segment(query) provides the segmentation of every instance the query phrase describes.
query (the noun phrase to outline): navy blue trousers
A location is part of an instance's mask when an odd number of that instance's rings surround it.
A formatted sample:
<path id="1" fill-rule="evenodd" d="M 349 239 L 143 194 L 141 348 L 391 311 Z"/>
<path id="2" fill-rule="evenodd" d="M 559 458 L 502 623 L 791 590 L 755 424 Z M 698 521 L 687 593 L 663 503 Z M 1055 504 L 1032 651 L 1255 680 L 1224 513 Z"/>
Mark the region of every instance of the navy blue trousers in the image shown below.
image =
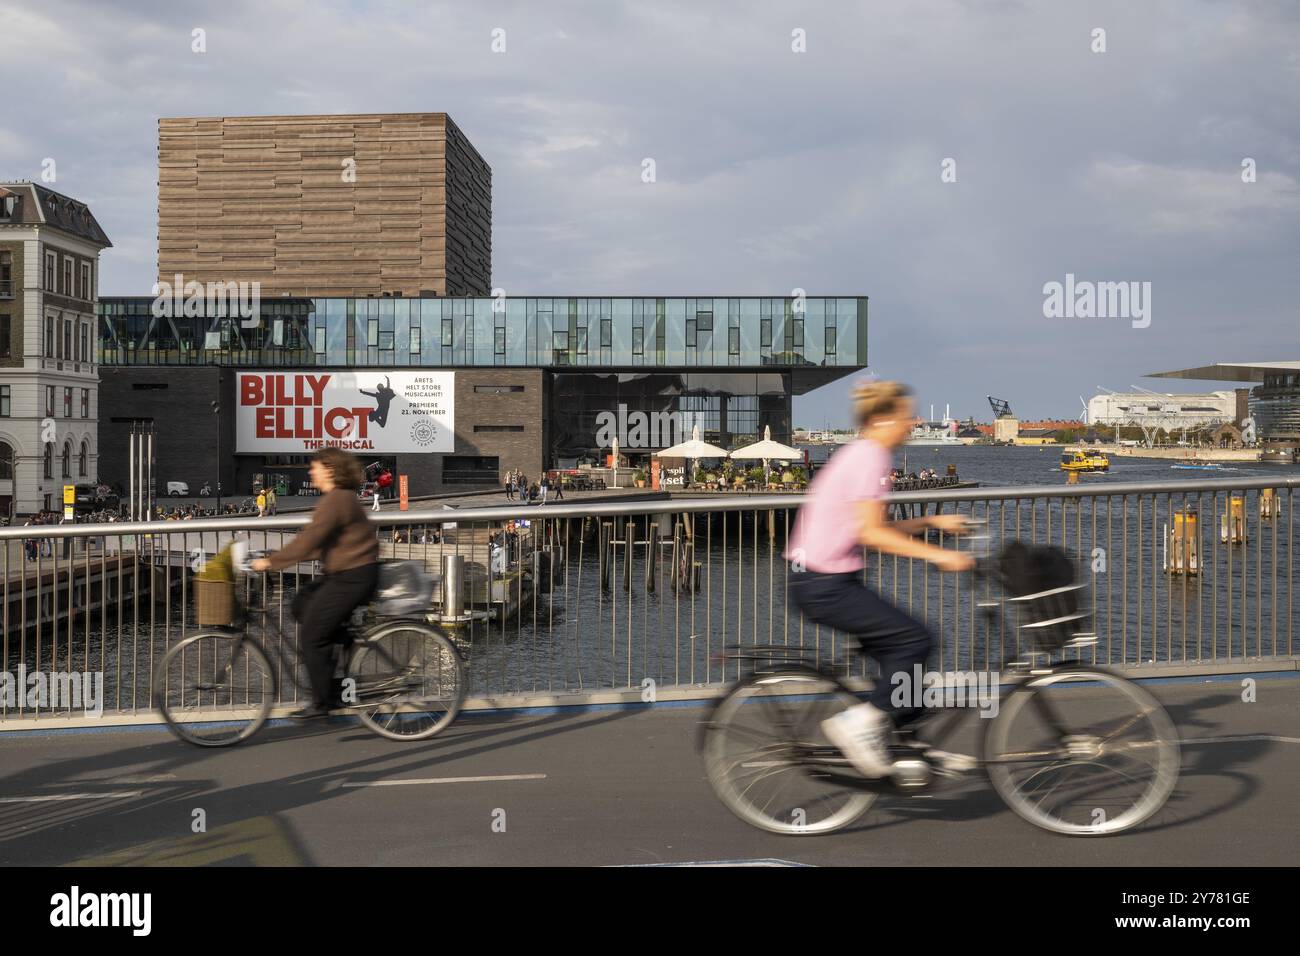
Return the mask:
<path id="1" fill-rule="evenodd" d="M 857 637 L 864 652 L 876 661 L 880 669 L 880 677 L 868 698 L 872 705 L 892 716 L 897 727 L 921 717 L 923 708 L 908 706 L 896 707 L 891 699 L 895 686 L 890 680 L 894 674 L 905 674 L 912 681 L 915 664 L 924 667 L 934 645 L 933 636 L 924 625 L 880 596 L 862 582 L 862 572 L 830 574 L 807 571 L 790 573 L 790 599 L 812 623 L 828 626 Z"/>

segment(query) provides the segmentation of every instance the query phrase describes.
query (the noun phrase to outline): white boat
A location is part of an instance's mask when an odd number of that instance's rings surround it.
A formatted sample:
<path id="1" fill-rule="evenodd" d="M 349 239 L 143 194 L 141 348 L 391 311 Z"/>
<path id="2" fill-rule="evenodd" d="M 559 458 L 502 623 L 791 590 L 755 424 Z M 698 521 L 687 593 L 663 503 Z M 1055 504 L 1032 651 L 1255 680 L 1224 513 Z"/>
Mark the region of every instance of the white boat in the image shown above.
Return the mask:
<path id="1" fill-rule="evenodd" d="M 954 434 L 953 421 L 928 421 L 919 423 L 913 430 L 910 437 L 904 442 L 907 446 L 959 446 L 965 444 Z"/>
<path id="2" fill-rule="evenodd" d="M 948 413 L 948 406 L 945 407 L 945 419 L 935 421 L 934 408 L 932 404 L 930 420 L 918 423 L 904 444 L 912 446 L 956 446 L 965 444 L 956 436 L 957 424 Z"/>

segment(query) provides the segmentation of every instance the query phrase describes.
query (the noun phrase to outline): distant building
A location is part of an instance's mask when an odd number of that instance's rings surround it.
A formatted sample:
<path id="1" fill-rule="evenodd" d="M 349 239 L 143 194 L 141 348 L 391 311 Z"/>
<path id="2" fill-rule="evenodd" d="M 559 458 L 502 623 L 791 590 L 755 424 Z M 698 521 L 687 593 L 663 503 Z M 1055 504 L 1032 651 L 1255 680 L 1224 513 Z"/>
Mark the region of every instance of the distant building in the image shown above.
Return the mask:
<path id="1" fill-rule="evenodd" d="M 1015 445 L 1044 445 L 1057 443 L 1059 434 L 1056 429 L 1044 428 L 1022 428 L 1013 440 Z"/>
<path id="2" fill-rule="evenodd" d="M 1230 390 L 1206 393 L 1161 394 L 1152 392 L 1108 393 L 1093 396 L 1087 403 L 1089 425 L 1141 427 L 1164 430 L 1168 432 L 1194 429 L 1235 421 L 1238 413 L 1237 395 Z"/>
<path id="3" fill-rule="evenodd" d="M 95 326 L 100 251 L 112 245 L 87 205 L 34 182 L 0 183 L 0 514 L 11 515 L 61 508 L 63 484 L 92 482 L 98 478 L 98 379 Z"/>
<path id="4" fill-rule="evenodd" d="M 491 291 L 491 168 L 446 113 L 161 118 L 158 123 L 158 281 L 172 284 L 177 273 L 187 282 L 257 281 L 262 297 L 487 296 Z"/>
<path id="5" fill-rule="evenodd" d="M 1005 442 L 1013 442 L 1019 433 L 1019 423 L 1018 419 L 1008 416 L 996 418 L 993 425 L 993 436 L 996 441 Z"/>
<path id="6" fill-rule="evenodd" d="M 1248 391 L 1247 406 L 1265 459 L 1295 460 L 1300 457 L 1300 360 L 1282 360 L 1270 362 L 1219 363 L 1213 365 L 1155 373 L 1147 377 L 1259 383 Z M 1233 407 L 1240 408 L 1240 396 Z M 1237 397 L 1247 390 L 1237 389 Z"/>

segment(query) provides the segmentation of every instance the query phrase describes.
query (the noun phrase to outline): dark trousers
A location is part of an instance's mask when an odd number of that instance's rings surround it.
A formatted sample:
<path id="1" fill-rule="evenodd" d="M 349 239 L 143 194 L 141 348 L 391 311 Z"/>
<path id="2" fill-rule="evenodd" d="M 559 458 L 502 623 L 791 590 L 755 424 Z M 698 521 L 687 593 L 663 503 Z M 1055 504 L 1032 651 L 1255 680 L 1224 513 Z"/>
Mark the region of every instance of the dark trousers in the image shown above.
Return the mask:
<path id="1" fill-rule="evenodd" d="M 933 636 L 924 625 L 881 597 L 862 583 L 862 572 L 826 574 L 807 571 L 791 572 L 789 596 L 809 620 L 857 636 L 863 650 L 876 661 L 880 669 L 880 677 L 868 698 L 872 705 L 892 716 L 896 727 L 910 722 L 923 715 L 922 707 L 896 707 L 891 699 L 895 686 L 891 679 L 897 674 L 906 674 L 909 682 L 913 681 L 914 667 L 919 664 L 923 669 L 934 644 Z"/>
<path id="2" fill-rule="evenodd" d="M 371 564 L 323 576 L 316 585 L 294 602 L 294 614 L 299 624 L 299 647 L 311 685 L 314 703 L 321 706 L 332 705 L 336 647 L 351 641 L 346 625 L 355 609 L 369 601 L 377 586 L 378 564 Z"/>

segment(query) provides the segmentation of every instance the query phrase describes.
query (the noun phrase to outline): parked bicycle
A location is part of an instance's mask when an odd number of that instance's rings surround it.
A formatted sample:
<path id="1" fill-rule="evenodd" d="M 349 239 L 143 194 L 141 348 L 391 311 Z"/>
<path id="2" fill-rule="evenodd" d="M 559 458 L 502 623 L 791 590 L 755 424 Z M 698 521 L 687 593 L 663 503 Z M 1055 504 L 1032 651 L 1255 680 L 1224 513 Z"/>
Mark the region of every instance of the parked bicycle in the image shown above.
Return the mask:
<path id="1" fill-rule="evenodd" d="M 1079 599 L 1087 585 L 1075 583 L 1033 591 L 1014 570 L 1028 556 L 1039 561 L 1071 560 L 1058 549 L 1015 549 L 1014 545 L 992 562 L 982 558 L 972 579 L 1003 590 L 1004 598 L 977 602 L 986 622 L 1014 607 L 1030 652 L 1003 662 L 999 672 L 1011 675 L 990 719 L 980 720 L 979 758 L 935 750 L 964 720 L 973 707 L 931 712 L 913 733 L 896 733 L 891 752 L 893 774 L 880 779 L 863 777 L 822 733 L 821 721 L 861 701 L 839 670 L 810 662 L 813 650 L 778 645 L 734 646 L 725 657 L 748 661 L 753 668 L 717 702 L 700 740 L 708 779 L 722 802 L 741 819 L 768 832 L 796 835 L 826 834 L 850 825 L 882 795 L 915 795 L 983 766 L 996 792 L 1022 819 L 1054 833 L 1083 836 L 1117 834 L 1141 824 L 1161 808 L 1176 785 L 1181 764 L 1175 726 L 1163 707 L 1146 689 L 1115 672 L 1079 659 L 1098 639 L 1081 628 L 1089 615 Z"/>
<path id="2" fill-rule="evenodd" d="M 278 690 L 277 674 L 285 674 L 299 691 L 310 693 L 299 673 L 296 650 L 291 649 L 267 600 L 245 605 L 240 599 L 235 585 L 233 618 L 239 626 L 204 630 L 177 643 L 165 655 L 154 673 L 152 699 L 173 732 L 182 740 L 200 746 L 216 747 L 234 745 L 254 735 L 269 718 Z M 350 704 L 337 713 L 355 715 L 371 732 L 395 740 L 424 740 L 442 732 L 455 720 L 463 703 L 467 682 L 464 662 L 453 641 L 437 628 L 416 617 L 385 617 L 384 601 L 379 599 L 349 625 L 354 641 L 339 651 L 344 660 L 342 698 Z M 237 544 L 231 548 L 232 563 L 253 592 L 270 593 L 269 572 L 261 575 L 248 570 L 247 559 L 260 556 Z M 386 586 L 381 565 L 380 595 Z M 273 652 L 278 666 L 273 667 L 267 648 Z"/>

